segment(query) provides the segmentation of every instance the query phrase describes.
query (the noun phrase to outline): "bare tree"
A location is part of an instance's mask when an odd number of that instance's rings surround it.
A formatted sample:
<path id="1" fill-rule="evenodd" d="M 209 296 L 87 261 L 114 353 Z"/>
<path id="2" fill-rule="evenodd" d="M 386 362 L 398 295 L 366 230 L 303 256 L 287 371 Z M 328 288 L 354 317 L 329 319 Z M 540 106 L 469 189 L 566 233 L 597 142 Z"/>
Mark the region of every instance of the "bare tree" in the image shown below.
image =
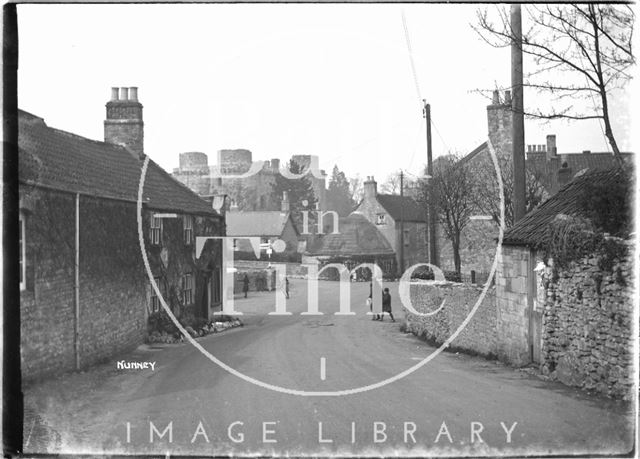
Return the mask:
<path id="1" fill-rule="evenodd" d="M 525 114 L 532 117 L 550 119 L 563 118 L 573 120 L 600 119 L 604 124 L 604 132 L 619 165 L 623 163 L 610 120 L 609 97 L 612 90 L 623 87 L 631 77 L 630 68 L 636 63 L 632 50 L 632 41 L 635 16 L 631 5 L 614 5 L 590 3 L 577 5 L 528 5 L 523 8 L 526 20 L 531 25 L 522 35 L 522 52 L 532 57 L 537 67 L 526 76 L 524 86 L 543 92 L 550 93 L 555 101 L 563 101 L 563 107 L 546 113 L 539 109 L 531 110 L 525 109 Z M 486 42 L 495 47 L 509 47 L 514 39 L 507 10 L 503 7 L 497 7 L 497 20 L 490 19 L 487 9 L 478 12 L 478 25 L 473 27 Z M 579 108 L 574 105 L 576 98 L 591 99 L 593 110 Z"/>
<path id="2" fill-rule="evenodd" d="M 385 181 L 381 186 L 381 191 L 386 194 L 400 194 L 400 183 L 401 181 L 400 176 L 401 172 L 397 171 L 388 175 Z M 415 180 L 410 178 L 405 173 L 403 181 L 404 194 L 408 196 L 412 194 L 412 190 L 415 188 Z"/>
<path id="3" fill-rule="evenodd" d="M 440 158 L 433 164 L 433 177 L 422 182 L 421 202 L 428 204 L 429 188 L 433 202 L 438 212 L 438 218 L 444 230 L 446 236 L 452 243 L 455 271 L 461 273 L 460 241 L 462 233 L 474 212 L 473 193 L 474 189 L 468 164 L 459 161 L 455 155 L 448 155 Z"/>
<path id="4" fill-rule="evenodd" d="M 494 164 L 489 156 L 485 155 L 468 163 L 468 167 L 474 168 L 471 178 L 473 191 L 472 200 L 477 212 L 490 216 L 496 224 L 500 224 L 500 203 L 499 184 Z M 530 212 L 549 196 L 544 185 L 544 171 L 537 170 L 533 164 L 527 164 L 525 171 L 526 176 L 525 187 L 526 213 Z M 497 157 L 499 167 L 502 180 L 505 212 L 505 227 L 511 227 L 514 222 L 513 195 L 513 162 L 509 153 Z"/>

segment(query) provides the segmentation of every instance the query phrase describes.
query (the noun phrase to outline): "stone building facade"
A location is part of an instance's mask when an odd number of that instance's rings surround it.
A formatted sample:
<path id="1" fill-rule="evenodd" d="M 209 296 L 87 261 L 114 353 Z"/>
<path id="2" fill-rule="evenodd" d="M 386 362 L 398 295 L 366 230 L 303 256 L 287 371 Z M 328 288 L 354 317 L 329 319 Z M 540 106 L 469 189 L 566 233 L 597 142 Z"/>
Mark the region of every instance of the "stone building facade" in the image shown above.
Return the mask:
<path id="1" fill-rule="evenodd" d="M 20 110 L 18 120 L 20 222 L 20 266 L 21 358 L 24 378 L 30 379 L 88 366 L 140 345 L 147 332 L 147 318 L 159 310 L 160 304 L 145 270 L 138 235 L 137 200 L 144 155 L 139 144 L 143 135 L 130 135 L 135 126 L 142 126 L 141 105 L 135 99 L 132 123 L 127 123 L 124 112 L 111 110 L 115 106 L 129 106 L 128 100 L 117 99 L 107 103 L 107 121 L 105 125 L 105 142 L 96 141 L 50 127 L 39 117 Z M 141 213 L 144 244 L 152 273 L 165 299 L 178 315 L 190 313 L 204 318 L 221 305 L 221 241 L 208 240 L 200 257 L 195 257 L 195 236 L 224 236 L 224 220 L 209 204 L 181 184 L 150 159 L 145 178 Z M 132 93 L 128 90 L 113 91 L 113 97 Z"/>
<path id="2" fill-rule="evenodd" d="M 399 275 L 415 263 L 423 263 L 428 261 L 427 232 L 427 227 L 425 210 L 412 197 L 404 196 L 379 194 L 377 190 L 377 184 L 373 177 L 369 177 L 364 183 L 364 193 L 362 201 L 352 213 L 364 216 L 369 222 L 373 224 L 384 237 L 395 254 L 396 258 L 396 265 Z"/>
<path id="3" fill-rule="evenodd" d="M 217 151 L 217 165 L 209 165 L 207 154 L 200 152 L 186 152 L 179 155 L 180 166 L 174 170 L 172 175 L 178 180 L 203 197 L 209 197 L 222 194 L 227 194 L 233 197 L 240 193 L 246 202 L 242 210 L 255 211 L 278 211 L 281 206 L 280 198 L 272 195 L 272 186 L 275 182 L 275 176 L 280 173 L 281 161 L 277 158 L 262 162 L 262 166 L 258 162 L 253 160 L 251 151 L 244 149 L 225 149 Z M 326 173 L 322 170 L 320 179 L 312 174 L 308 175 L 321 210 L 327 210 L 326 191 Z M 293 155 L 291 159 L 307 169 L 313 164 L 318 164 L 318 157 L 311 155 Z"/>

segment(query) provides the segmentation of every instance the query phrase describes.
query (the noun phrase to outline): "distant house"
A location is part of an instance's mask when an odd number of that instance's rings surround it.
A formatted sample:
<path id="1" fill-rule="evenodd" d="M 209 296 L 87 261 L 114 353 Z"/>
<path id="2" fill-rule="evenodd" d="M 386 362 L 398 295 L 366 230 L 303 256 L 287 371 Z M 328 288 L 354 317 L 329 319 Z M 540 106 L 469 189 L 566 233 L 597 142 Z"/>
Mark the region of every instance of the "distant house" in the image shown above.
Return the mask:
<path id="1" fill-rule="evenodd" d="M 396 275 L 396 258 L 395 253 L 388 241 L 375 225 L 368 220 L 364 215 L 354 213 L 347 217 L 340 217 L 339 222 L 339 232 L 335 234 L 330 233 L 319 235 L 307 249 L 304 261 L 308 263 L 317 263 L 320 268 L 331 263 L 342 263 L 350 270 L 362 263 L 375 263 L 380 267 L 385 277 L 390 277 Z M 367 278 L 371 274 L 361 272 L 362 278 Z M 337 278 L 336 272 L 325 275 Z"/>
<path id="2" fill-rule="evenodd" d="M 558 154 L 556 135 L 547 135 L 545 145 L 528 145 L 525 162 L 527 169 L 540 183 L 542 199 L 547 199 L 569 182 L 578 174 L 609 169 L 615 165 L 615 159 L 611 153 L 594 153 L 590 152 Z M 486 272 L 490 270 L 495 254 L 495 243 L 498 233 L 497 222 L 480 218 L 476 218 L 468 223 L 461 236 L 460 252 L 463 271 L 472 270 Z M 506 91 L 502 94 L 494 90 L 491 104 L 487 106 L 487 136 L 494 148 L 498 158 L 509 162 L 512 154 L 512 135 L 513 117 L 511 91 Z M 489 143 L 485 140 L 460 160 L 471 168 L 472 173 L 477 172 L 483 175 L 487 173 L 494 174 L 494 168 L 489 150 Z M 438 231 L 438 246 L 442 269 L 453 269 L 452 256 L 450 243 L 446 239 L 443 231 Z M 626 152 L 622 154 L 626 161 L 632 161 L 633 154 Z M 485 217 L 479 211 L 477 217 Z"/>
<path id="3" fill-rule="evenodd" d="M 283 201 L 281 211 L 231 211 L 226 213 L 227 236 L 238 237 L 234 242 L 234 250 L 249 256 L 253 251 L 250 241 L 240 237 L 260 237 L 261 251 L 261 258 L 267 259 L 266 250 L 271 247 L 276 240 L 281 240 L 286 244 L 284 252 L 272 252 L 273 259 L 293 258 L 298 251 L 298 241 L 300 233 L 293 220 L 288 208 L 288 201 L 286 196 Z"/>
<path id="4" fill-rule="evenodd" d="M 425 209 L 416 202 L 412 197 L 395 195 L 378 194 L 377 189 L 377 184 L 373 177 L 369 177 L 364 183 L 364 195 L 362 200 L 351 215 L 357 214 L 365 217 L 369 222 L 373 224 L 384 237 L 395 254 L 398 273 L 402 272 L 414 264 L 427 261 L 427 226 Z"/>
<path id="5" fill-rule="evenodd" d="M 137 101 L 137 88 L 114 88 L 105 123 L 105 141 L 95 141 L 48 126 L 43 119 L 23 111 L 19 112 L 19 122 L 20 290 L 22 370 L 26 379 L 90 365 L 140 344 L 147 333 L 147 319 L 160 310 L 160 301 L 146 274 L 139 242 L 137 200 L 144 157 L 142 139 L 142 105 Z M 195 257 L 195 237 L 224 235 L 224 220 L 210 205 L 150 160 L 145 178 L 141 204 L 142 235 L 150 268 L 163 297 L 176 314 L 190 314 L 205 318 L 222 305 L 221 282 L 222 265 L 220 241 L 208 240 L 199 259 Z"/>
<path id="6" fill-rule="evenodd" d="M 543 240 L 548 226 L 558 215 L 581 216 L 577 205 L 578 197 L 585 193 L 588 183 L 613 184 L 618 181 L 621 172 L 618 168 L 584 174 L 576 178 L 557 193 L 524 217 L 504 234 L 501 256 L 496 276 L 498 317 L 498 335 L 501 339 L 499 352 L 506 360 L 520 364 L 525 364 L 532 361 L 540 364 L 542 315 L 544 306 L 544 291 L 542 287 L 541 273 L 535 269 L 542 261 L 541 254 L 537 253 L 536 248 Z"/>

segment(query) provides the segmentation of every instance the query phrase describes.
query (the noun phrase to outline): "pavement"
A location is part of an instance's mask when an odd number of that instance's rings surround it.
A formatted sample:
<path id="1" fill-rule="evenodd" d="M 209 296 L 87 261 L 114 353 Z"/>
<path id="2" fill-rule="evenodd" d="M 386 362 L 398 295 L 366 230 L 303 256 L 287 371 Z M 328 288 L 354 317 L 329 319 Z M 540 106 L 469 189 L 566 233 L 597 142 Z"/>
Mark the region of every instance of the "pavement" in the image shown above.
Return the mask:
<path id="1" fill-rule="evenodd" d="M 81 373 L 73 373 L 25 387 L 25 453 L 208 455 L 367 456 L 485 456 L 602 454 L 623 455 L 633 449 L 633 409 L 630 404 L 594 396 L 482 358 L 444 352 L 417 370 L 388 385 L 349 395 L 311 395 L 306 392 L 347 391 L 378 383 L 404 372 L 432 353 L 436 348 L 401 330 L 402 314 L 395 295 L 394 312 L 399 315 L 397 323 L 372 321 L 364 304 L 369 290 L 367 283 L 353 283 L 351 290 L 353 316 L 338 316 L 338 283 L 325 281 L 319 284 L 321 316 L 302 315 L 307 305 L 306 281 L 293 279 L 287 307 L 290 316 L 269 316 L 275 302 L 273 293 L 251 291 L 248 299 L 235 298 L 245 326 L 197 339 L 198 345 L 245 378 L 223 369 L 190 344 L 145 346 Z M 154 362 L 154 369 L 117 369 L 117 362 Z M 249 377 L 263 385 L 277 386 L 277 391 L 254 384 Z M 306 393 L 293 395 L 286 390 Z"/>

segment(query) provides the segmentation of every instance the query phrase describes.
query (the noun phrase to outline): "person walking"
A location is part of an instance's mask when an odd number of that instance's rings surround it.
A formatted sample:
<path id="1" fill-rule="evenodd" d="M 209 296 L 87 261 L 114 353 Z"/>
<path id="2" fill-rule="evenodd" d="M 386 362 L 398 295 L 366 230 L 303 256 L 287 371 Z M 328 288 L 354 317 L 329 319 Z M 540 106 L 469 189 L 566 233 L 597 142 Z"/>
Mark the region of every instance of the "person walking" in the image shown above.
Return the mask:
<path id="1" fill-rule="evenodd" d="M 285 298 L 288 299 L 289 299 L 289 282 L 288 277 L 285 277 Z"/>
<path id="2" fill-rule="evenodd" d="M 244 298 L 247 298 L 247 294 L 249 290 L 249 279 L 247 274 L 245 273 L 243 280 L 243 286 Z"/>
<path id="3" fill-rule="evenodd" d="M 391 304 L 391 296 L 389 292 L 389 288 L 385 288 L 383 292 L 382 299 L 382 314 L 380 320 L 383 321 L 384 315 L 385 311 L 386 312 L 390 315 L 392 322 L 396 322 L 392 313 Z"/>

